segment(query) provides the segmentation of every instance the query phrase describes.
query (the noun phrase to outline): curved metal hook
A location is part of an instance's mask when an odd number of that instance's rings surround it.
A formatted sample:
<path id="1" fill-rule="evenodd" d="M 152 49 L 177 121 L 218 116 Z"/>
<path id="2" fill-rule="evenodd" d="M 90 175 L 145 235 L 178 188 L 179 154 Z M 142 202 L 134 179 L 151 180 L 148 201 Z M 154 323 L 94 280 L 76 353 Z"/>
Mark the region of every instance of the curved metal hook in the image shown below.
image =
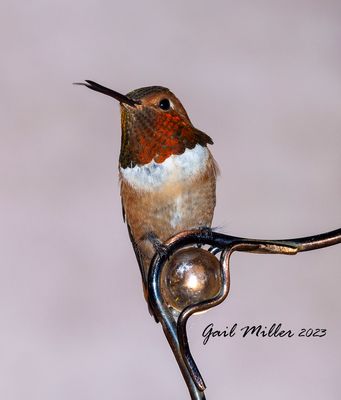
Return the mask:
<path id="1" fill-rule="evenodd" d="M 189 348 L 186 329 L 188 318 L 195 313 L 209 309 L 219 304 L 227 298 L 230 286 L 229 269 L 230 257 L 234 251 L 239 251 L 268 254 L 280 254 L 293 255 L 300 252 L 313 250 L 341 243 L 341 228 L 333 231 L 308 237 L 279 240 L 268 240 L 250 239 L 226 235 L 214 232 L 208 233 L 202 230 L 184 231 L 169 239 L 165 244 L 167 250 L 166 254 L 157 254 L 152 261 L 148 279 L 149 300 L 156 316 L 161 323 L 165 334 L 174 354 L 189 390 L 192 400 L 204 400 L 205 383 L 196 365 Z M 186 246 L 195 244 L 208 245 L 217 252 L 222 251 L 221 261 L 222 286 L 218 295 L 212 299 L 195 304 L 186 308 L 177 316 L 172 313 L 162 297 L 160 283 L 162 270 L 169 257 L 176 251 Z"/>

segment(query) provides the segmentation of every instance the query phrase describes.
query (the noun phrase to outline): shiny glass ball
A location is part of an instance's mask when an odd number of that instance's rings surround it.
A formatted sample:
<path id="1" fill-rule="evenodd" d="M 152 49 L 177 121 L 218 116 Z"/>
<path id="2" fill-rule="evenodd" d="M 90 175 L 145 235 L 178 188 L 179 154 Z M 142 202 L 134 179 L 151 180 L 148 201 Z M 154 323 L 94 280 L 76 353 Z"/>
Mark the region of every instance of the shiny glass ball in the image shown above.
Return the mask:
<path id="1" fill-rule="evenodd" d="M 221 279 L 221 268 L 220 263 L 216 257 L 206 250 L 199 248 L 191 247 L 177 251 L 168 261 L 164 267 L 161 276 L 161 289 L 165 302 L 170 306 L 179 311 L 190 305 L 215 297 L 219 292 L 222 284 Z"/>

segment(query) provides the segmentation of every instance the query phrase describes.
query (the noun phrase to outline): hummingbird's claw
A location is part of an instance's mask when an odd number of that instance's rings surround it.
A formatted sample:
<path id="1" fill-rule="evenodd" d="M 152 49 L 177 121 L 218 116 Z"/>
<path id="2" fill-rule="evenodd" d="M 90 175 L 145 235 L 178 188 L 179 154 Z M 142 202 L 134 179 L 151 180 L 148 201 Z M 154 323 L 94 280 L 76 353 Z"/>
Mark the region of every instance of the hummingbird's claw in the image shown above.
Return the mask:
<path id="1" fill-rule="evenodd" d="M 200 235 L 205 239 L 212 239 L 213 237 L 213 231 L 211 227 L 207 226 L 201 226 L 200 228 L 199 226 Z"/>
<path id="2" fill-rule="evenodd" d="M 153 246 L 155 251 L 160 257 L 165 256 L 168 254 L 167 246 L 163 244 L 159 238 L 158 238 L 154 232 L 150 232 L 146 235 L 147 237 L 146 238 L 150 241 Z"/>

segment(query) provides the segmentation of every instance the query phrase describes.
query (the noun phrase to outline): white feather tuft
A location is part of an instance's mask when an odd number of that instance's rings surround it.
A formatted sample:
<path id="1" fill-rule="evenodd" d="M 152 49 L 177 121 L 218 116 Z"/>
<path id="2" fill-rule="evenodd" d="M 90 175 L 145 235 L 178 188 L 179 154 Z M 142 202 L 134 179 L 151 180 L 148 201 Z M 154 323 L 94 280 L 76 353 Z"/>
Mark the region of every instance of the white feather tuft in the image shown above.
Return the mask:
<path id="1" fill-rule="evenodd" d="M 120 168 L 121 177 L 136 189 L 150 191 L 160 188 L 166 184 L 176 183 L 196 177 L 198 173 L 202 172 L 205 169 L 207 161 L 209 157 L 209 152 L 207 148 L 198 144 L 192 149 L 186 149 L 184 153 L 180 155 L 172 155 L 166 159 L 163 163 L 157 163 L 153 160 L 148 164 L 141 166 L 135 166 L 131 168 Z"/>

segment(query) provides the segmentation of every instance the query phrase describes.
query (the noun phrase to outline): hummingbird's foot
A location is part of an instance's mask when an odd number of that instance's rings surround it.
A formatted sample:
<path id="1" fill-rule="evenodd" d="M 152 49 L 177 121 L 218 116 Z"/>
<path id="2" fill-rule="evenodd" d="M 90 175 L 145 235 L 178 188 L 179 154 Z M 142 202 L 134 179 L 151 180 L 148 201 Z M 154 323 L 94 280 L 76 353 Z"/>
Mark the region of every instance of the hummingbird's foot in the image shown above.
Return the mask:
<path id="1" fill-rule="evenodd" d="M 167 249 L 167 248 L 161 241 L 154 232 L 150 232 L 146 235 L 146 239 L 150 241 L 153 246 L 156 253 L 160 256 L 166 256 L 168 252 Z"/>
<path id="2" fill-rule="evenodd" d="M 199 227 L 200 235 L 205 239 L 212 239 L 213 237 L 213 231 L 211 227 L 205 226 L 201 226 Z"/>

